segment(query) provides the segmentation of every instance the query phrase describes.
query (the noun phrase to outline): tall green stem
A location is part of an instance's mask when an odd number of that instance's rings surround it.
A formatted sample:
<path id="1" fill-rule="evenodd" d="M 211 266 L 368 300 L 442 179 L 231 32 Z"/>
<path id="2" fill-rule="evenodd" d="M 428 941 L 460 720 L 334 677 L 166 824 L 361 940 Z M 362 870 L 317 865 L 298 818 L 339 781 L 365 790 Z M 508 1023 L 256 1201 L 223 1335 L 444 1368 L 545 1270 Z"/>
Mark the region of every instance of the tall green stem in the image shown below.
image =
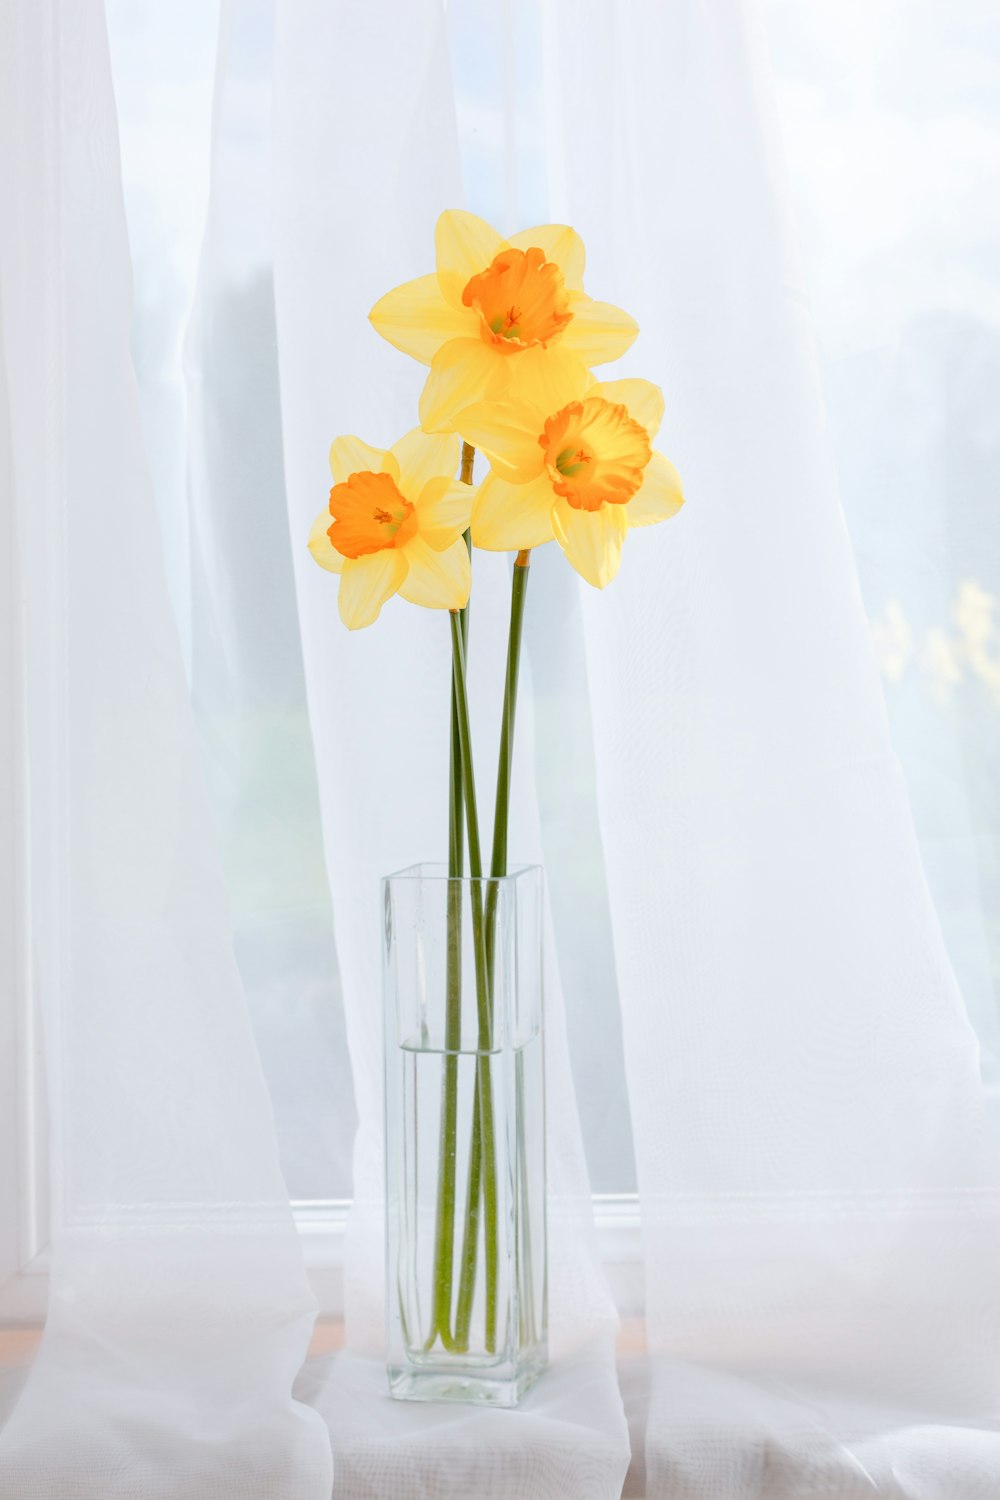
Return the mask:
<path id="1" fill-rule="evenodd" d="M 446 1349 L 454 1348 L 451 1325 L 454 1250 L 458 1091 L 458 1055 L 461 1044 L 462 938 L 462 877 L 464 869 L 463 796 L 456 696 L 453 679 L 451 698 L 451 738 L 449 785 L 449 849 L 446 911 L 447 933 L 446 960 L 446 1004 L 441 1119 L 441 1133 L 435 1237 L 433 1318 L 426 1347 L 430 1348 L 438 1335 Z M 467 629 L 463 610 L 462 629 L 464 639 Z"/>
<path id="2" fill-rule="evenodd" d="M 487 956 L 490 987 L 493 992 L 495 966 L 496 918 L 499 889 L 497 881 L 507 873 L 509 806 L 524 608 L 529 574 L 530 551 L 522 550 L 517 555 L 513 569 L 510 625 L 498 768 L 490 881 L 487 898 Z M 518 1217 L 519 1225 L 516 1252 L 521 1285 L 529 1288 L 528 1297 L 520 1297 L 520 1336 L 525 1345 L 533 1345 L 536 1335 L 532 1264 L 533 1258 L 530 1232 L 531 1215 L 527 1202 L 522 1200 Z M 518 1129 L 517 1140 L 519 1192 L 526 1195 L 528 1182 L 524 1129 Z M 515 1091 L 517 1116 L 522 1116 L 524 1092 L 523 1058 L 519 1051 L 515 1058 Z"/>
<path id="3" fill-rule="evenodd" d="M 471 732 L 469 719 L 464 646 L 458 613 L 451 613 L 451 627 L 463 785 L 469 852 L 473 937 L 478 1027 L 477 1084 L 479 1128 L 481 1140 L 481 1175 L 484 1209 L 486 1287 L 486 1320 L 485 1339 L 487 1351 L 494 1352 L 496 1345 L 498 1229 L 495 1134 L 491 1068 L 492 1034 L 492 1010 L 487 961 L 482 894 L 482 858 L 472 760 Z M 461 1348 L 463 1339 L 456 1328 L 456 1342 Z M 470 1160 L 470 1175 L 476 1165 Z"/>
<path id="4" fill-rule="evenodd" d="M 495 882 L 506 874 L 508 838 L 509 803 L 523 617 L 531 553 L 525 549 L 517 554 L 512 581 L 511 612 L 500 741 L 490 874 L 491 878 L 487 888 L 487 909 L 485 919 L 487 982 L 492 1009 L 495 964 L 496 920 L 499 886 Z M 470 1176 L 455 1328 L 455 1341 L 459 1348 L 467 1347 L 475 1278 L 479 1221 L 478 1172 L 474 1172 L 477 1153 L 481 1148 L 479 1127 L 480 1101 L 479 1079 L 477 1074 L 474 1107 L 474 1123 L 470 1154 Z"/>
<path id="5" fill-rule="evenodd" d="M 479 1082 L 477 1075 L 474 1094 L 472 1131 L 469 1152 L 469 1168 L 461 1265 L 455 1322 L 455 1348 L 464 1351 L 468 1349 L 477 1259 L 482 1195 L 481 1190 L 482 1144 Z"/>
<path id="6" fill-rule="evenodd" d="M 449 782 L 449 839 L 447 915 L 445 1052 L 442 1087 L 441 1132 L 435 1235 L 433 1315 L 426 1346 L 429 1350 L 438 1335 L 446 1349 L 454 1350 L 451 1321 L 454 1255 L 458 1090 L 458 1055 L 461 1044 L 461 956 L 462 888 L 460 882 L 464 872 L 463 784 L 456 681 L 453 667 L 451 694 Z M 472 484 L 474 449 L 463 444 L 460 478 L 466 484 Z M 468 603 L 460 612 L 463 649 L 468 641 Z M 467 531 L 464 538 L 471 553 L 471 538 Z"/>
<path id="7" fill-rule="evenodd" d="M 492 994 L 495 959 L 496 917 L 499 888 L 494 882 L 507 874 L 509 810 L 517 695 L 524 609 L 530 565 L 530 551 L 524 549 L 517 554 L 513 571 L 510 622 L 499 754 L 490 874 L 491 881 L 488 887 L 486 924 L 488 970 Z"/>

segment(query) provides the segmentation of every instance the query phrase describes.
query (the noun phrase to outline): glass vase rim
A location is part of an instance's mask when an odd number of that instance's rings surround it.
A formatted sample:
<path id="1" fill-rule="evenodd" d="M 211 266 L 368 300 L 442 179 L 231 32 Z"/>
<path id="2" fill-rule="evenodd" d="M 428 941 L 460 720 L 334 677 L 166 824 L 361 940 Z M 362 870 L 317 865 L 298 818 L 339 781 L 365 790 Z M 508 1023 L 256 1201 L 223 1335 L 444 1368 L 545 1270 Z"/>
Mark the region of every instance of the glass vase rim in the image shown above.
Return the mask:
<path id="1" fill-rule="evenodd" d="M 447 861 L 424 861 L 405 866 L 381 877 L 383 884 L 408 881 L 438 881 L 445 882 L 456 881 L 469 885 L 491 885 L 508 886 L 524 880 L 528 877 L 544 873 L 544 866 L 540 863 L 513 863 L 504 876 L 483 875 L 474 877 L 468 874 L 454 876 L 449 874 Z"/>

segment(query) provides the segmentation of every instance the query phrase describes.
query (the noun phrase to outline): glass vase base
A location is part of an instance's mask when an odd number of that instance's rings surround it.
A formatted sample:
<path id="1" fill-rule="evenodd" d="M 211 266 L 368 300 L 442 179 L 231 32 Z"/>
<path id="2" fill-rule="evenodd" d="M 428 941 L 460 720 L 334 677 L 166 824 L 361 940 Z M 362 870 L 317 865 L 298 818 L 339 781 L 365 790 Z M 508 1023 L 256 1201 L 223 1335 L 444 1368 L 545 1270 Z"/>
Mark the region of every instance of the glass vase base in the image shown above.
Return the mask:
<path id="1" fill-rule="evenodd" d="M 491 1371 L 426 1369 L 389 1366 L 388 1373 L 390 1395 L 395 1399 L 411 1401 L 456 1403 L 505 1408 L 515 1408 L 534 1385 L 545 1367 L 544 1360 L 522 1364 L 514 1375 Z"/>

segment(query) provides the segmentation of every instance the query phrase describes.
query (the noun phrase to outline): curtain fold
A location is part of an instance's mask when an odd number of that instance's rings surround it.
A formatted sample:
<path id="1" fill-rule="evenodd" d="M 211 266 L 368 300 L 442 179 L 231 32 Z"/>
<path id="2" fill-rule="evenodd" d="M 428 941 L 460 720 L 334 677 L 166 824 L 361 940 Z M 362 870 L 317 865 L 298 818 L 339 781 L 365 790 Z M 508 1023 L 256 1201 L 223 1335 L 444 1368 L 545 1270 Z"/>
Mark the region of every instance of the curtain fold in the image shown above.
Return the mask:
<path id="1" fill-rule="evenodd" d="M 345 1199 L 351 1195 L 351 1143 L 355 1126 L 353 1089 L 345 1039 L 332 914 L 321 839 L 317 774 L 307 705 L 292 557 L 300 539 L 291 537 L 285 500 L 272 253 L 272 112 L 273 0 L 225 1 L 220 10 L 210 155 L 211 188 L 192 304 L 184 335 L 186 495 L 181 495 L 190 533 L 190 683 L 233 916 L 236 954 L 274 1108 L 284 1177 L 293 1201 Z"/>
<path id="2" fill-rule="evenodd" d="M 11 455 L 9 468 L 24 619 L 34 985 L 43 1022 L 51 1110 L 53 1231 L 49 1313 L 42 1348 L 0 1440 L 0 1494 L 11 1500 L 80 1496 L 324 1500 L 331 1488 L 330 1446 L 323 1424 L 290 1394 L 315 1315 L 278 1163 L 271 1111 L 232 954 L 227 903 L 216 854 L 174 619 L 168 601 L 129 351 L 130 275 L 103 7 L 95 0 L 15 0 L 7 6 L 0 60 L 0 182 L 5 209 L 0 230 L 0 289 Z"/>
<path id="3" fill-rule="evenodd" d="M 562 6 L 559 30 L 568 206 L 598 273 L 636 313 L 642 330 L 627 366 L 663 384 L 668 404 L 661 442 L 684 474 L 689 504 L 676 521 L 629 547 L 613 590 L 583 598 L 601 823 L 615 943 L 646 1250 L 648 1331 L 654 1359 L 646 1448 L 647 1494 L 665 1498 L 888 1494 L 977 1496 L 999 1465 L 996 1262 L 1000 1239 L 997 1143 L 990 1129 L 977 1049 L 925 885 L 904 784 L 892 752 L 874 658 L 832 470 L 811 330 L 793 254 L 766 50 L 752 4 L 635 4 Z M 601 88 L 605 109 L 580 112 L 577 99 Z"/>

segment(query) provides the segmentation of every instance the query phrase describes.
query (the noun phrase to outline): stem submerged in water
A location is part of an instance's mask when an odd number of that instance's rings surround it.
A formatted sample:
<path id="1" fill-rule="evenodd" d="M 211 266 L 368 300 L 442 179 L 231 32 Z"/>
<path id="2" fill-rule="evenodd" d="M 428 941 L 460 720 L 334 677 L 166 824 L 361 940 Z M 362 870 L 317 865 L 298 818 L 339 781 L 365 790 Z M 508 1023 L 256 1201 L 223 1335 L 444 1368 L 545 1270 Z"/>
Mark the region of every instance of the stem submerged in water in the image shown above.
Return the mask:
<path id="1" fill-rule="evenodd" d="M 485 923 L 487 989 L 492 1013 L 495 970 L 496 925 L 499 890 L 498 880 L 506 874 L 510 791 L 521 642 L 530 553 L 526 550 L 517 553 L 512 584 L 511 614 L 501 731 L 490 875 Z M 473 1134 L 470 1149 L 470 1176 L 455 1328 L 455 1341 L 458 1348 L 467 1349 L 477 1260 L 479 1219 L 477 1157 L 481 1149 L 480 1124 L 482 1109 L 480 1078 L 478 1072 L 475 1089 Z M 492 1276 L 488 1242 L 487 1249 L 487 1347 L 492 1349 L 491 1330 L 495 1342 L 496 1268 L 494 1259 Z"/>
<path id="2" fill-rule="evenodd" d="M 439 1335 L 446 1350 L 456 1349 L 451 1329 L 454 1254 L 457 1151 L 458 1055 L 461 1045 L 462 876 L 464 872 L 463 795 L 462 754 L 458 723 L 457 686 L 453 667 L 451 699 L 449 786 L 449 852 L 448 865 L 445 1048 L 442 1092 L 441 1131 L 435 1235 L 433 1315 L 425 1347 L 429 1349 Z M 463 444 L 460 478 L 471 486 L 475 449 Z M 468 604 L 460 612 L 461 637 L 464 651 L 468 637 Z M 466 531 L 465 541 L 471 552 L 471 537 Z"/>
<path id="3" fill-rule="evenodd" d="M 458 1089 L 458 1054 L 461 1044 L 462 938 L 462 878 L 464 865 L 463 796 L 455 692 L 453 683 L 451 710 L 451 746 L 449 799 L 449 845 L 447 919 L 445 1050 L 442 1096 L 441 1133 L 435 1243 L 433 1321 L 427 1344 L 428 1349 L 439 1335 L 444 1346 L 452 1350 L 451 1321 L 454 1251 Z"/>
<path id="4" fill-rule="evenodd" d="M 433 1317 L 426 1348 L 439 1337 L 447 1351 L 468 1352 L 475 1289 L 481 1225 L 485 1244 L 485 1294 L 484 1341 L 487 1352 L 495 1352 L 497 1339 L 499 1248 L 498 1193 L 492 1068 L 496 939 L 500 879 L 506 875 L 510 792 L 522 628 L 530 553 L 522 550 L 515 560 L 489 881 L 483 891 L 483 867 L 473 769 L 466 675 L 467 610 L 451 613 L 453 677 L 451 707 L 451 744 L 449 801 L 449 885 L 447 911 L 447 943 L 445 1047 L 441 1119 L 441 1144 L 435 1236 Z M 455 1257 L 458 1082 L 458 1064 L 462 1043 L 462 878 L 464 871 L 463 815 L 469 843 L 470 892 L 478 1027 L 476 1071 L 464 1227 L 457 1300 L 452 1321 Z M 463 443 L 460 479 L 471 485 L 475 450 Z"/>
<path id="5" fill-rule="evenodd" d="M 487 961 L 482 894 L 482 860 L 472 759 L 464 651 L 460 623 L 456 613 L 451 614 L 453 654 L 470 870 L 474 960 L 475 968 L 478 1026 L 477 1085 L 481 1158 L 480 1169 L 483 1192 L 486 1278 L 486 1318 L 485 1341 L 488 1352 L 495 1352 L 496 1340 L 498 1246 L 498 1222 L 494 1114 L 492 1089 L 491 1056 L 493 1046 L 492 1007 Z M 456 1345 L 461 1349 L 468 1330 L 456 1330 Z M 476 1164 L 470 1158 L 470 1178 Z M 463 1272 L 467 1260 L 463 1253 Z"/>

